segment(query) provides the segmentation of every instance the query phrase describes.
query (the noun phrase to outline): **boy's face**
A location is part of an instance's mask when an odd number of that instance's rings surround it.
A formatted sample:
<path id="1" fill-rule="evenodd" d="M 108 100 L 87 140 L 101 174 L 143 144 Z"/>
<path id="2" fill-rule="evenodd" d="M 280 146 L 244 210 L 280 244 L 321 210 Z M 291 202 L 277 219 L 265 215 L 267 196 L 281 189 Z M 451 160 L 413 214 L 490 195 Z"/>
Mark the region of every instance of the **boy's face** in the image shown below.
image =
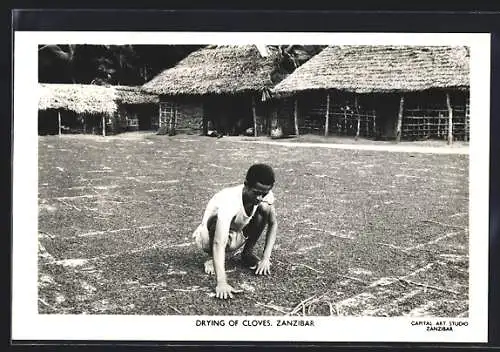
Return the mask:
<path id="1" fill-rule="evenodd" d="M 254 185 L 250 186 L 245 182 L 244 194 L 243 195 L 245 201 L 250 203 L 254 205 L 258 205 L 262 200 L 269 192 L 272 188 L 274 186 L 270 185 L 265 185 L 258 182 Z"/>

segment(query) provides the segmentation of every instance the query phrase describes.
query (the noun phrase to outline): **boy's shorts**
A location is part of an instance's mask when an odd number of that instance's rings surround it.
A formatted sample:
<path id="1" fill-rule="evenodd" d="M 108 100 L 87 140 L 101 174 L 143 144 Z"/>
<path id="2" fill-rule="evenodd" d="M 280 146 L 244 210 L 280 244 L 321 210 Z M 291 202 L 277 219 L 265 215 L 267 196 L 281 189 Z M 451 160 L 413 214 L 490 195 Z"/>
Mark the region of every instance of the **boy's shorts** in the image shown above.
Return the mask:
<path id="1" fill-rule="evenodd" d="M 213 239 L 214 233 L 210 234 L 208 229 L 205 224 L 200 224 L 193 233 L 192 237 L 199 248 L 210 254 L 212 253 L 213 243 Z M 233 252 L 235 251 L 244 245 L 246 241 L 246 237 L 244 236 L 242 231 L 238 231 L 230 230 L 225 250 L 227 252 Z"/>

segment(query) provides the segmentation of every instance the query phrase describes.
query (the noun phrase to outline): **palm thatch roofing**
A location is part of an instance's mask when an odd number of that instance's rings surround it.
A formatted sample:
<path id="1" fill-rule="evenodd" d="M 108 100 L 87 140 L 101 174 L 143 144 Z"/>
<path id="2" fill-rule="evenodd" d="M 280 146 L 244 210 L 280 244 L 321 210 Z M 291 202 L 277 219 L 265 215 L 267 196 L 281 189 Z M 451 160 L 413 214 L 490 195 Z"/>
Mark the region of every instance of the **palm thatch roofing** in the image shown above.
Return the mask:
<path id="1" fill-rule="evenodd" d="M 326 48 L 297 69 L 290 75 L 274 87 L 272 91 L 278 96 L 289 95 L 299 91 L 335 89 L 357 93 L 388 92 L 403 92 L 420 91 L 435 88 L 469 88 L 469 53 L 467 47 L 421 46 L 361 46 L 331 46 Z"/>
<path id="2" fill-rule="evenodd" d="M 148 93 L 141 90 L 141 86 L 113 86 L 116 90 L 116 97 L 117 95 L 116 102 L 123 104 L 155 104 L 159 102 L 159 98 L 157 95 Z"/>
<path id="3" fill-rule="evenodd" d="M 276 60 L 274 55 L 262 57 L 255 45 L 225 45 L 223 46 L 207 46 L 192 53 L 182 60 L 175 66 L 164 71 L 142 86 L 144 91 L 160 95 L 195 95 L 218 94 L 232 94 L 259 91 L 265 88 L 270 88 L 274 85 L 271 76 L 276 67 Z"/>
<path id="4" fill-rule="evenodd" d="M 117 104 L 155 104 L 159 102 L 158 96 L 141 91 L 140 86 L 109 86 L 76 84 L 39 84 L 39 102 L 38 106 L 39 110 L 54 109 L 61 109 L 70 110 L 80 114 L 82 113 L 95 114 L 111 114 L 117 110 Z"/>
<path id="5" fill-rule="evenodd" d="M 56 109 L 63 109 L 73 111 L 79 114 L 85 113 L 92 114 L 111 114 L 117 110 L 115 89 L 109 87 L 96 85 L 70 84 L 39 84 L 39 101 L 38 106 L 39 110 Z"/>

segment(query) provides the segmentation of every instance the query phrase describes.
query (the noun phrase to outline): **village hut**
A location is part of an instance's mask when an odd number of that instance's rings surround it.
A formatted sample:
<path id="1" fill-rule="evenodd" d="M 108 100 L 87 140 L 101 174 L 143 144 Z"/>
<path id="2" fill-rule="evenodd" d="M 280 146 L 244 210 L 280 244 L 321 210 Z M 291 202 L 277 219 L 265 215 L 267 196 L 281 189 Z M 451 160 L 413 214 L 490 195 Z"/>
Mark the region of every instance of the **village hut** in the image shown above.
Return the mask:
<path id="1" fill-rule="evenodd" d="M 451 142 L 454 138 L 467 140 L 469 135 L 469 52 L 467 47 L 437 46 L 349 46 L 329 46 L 300 67 L 273 88 L 273 96 L 280 98 L 282 109 L 282 118 L 293 122 L 293 134 L 307 133 L 345 135 L 395 139 L 410 139 L 443 138 Z"/>
<path id="2" fill-rule="evenodd" d="M 116 127 L 112 129 L 118 132 L 127 131 L 150 130 L 154 130 L 158 129 L 158 107 L 159 99 L 157 95 L 147 93 L 141 90 L 141 86 L 112 86 L 115 90 L 117 107 L 116 118 L 113 120 Z"/>
<path id="3" fill-rule="evenodd" d="M 266 100 L 269 95 L 269 90 L 276 82 L 276 55 L 262 53 L 255 45 L 225 45 L 219 46 L 211 45 L 193 52 L 175 66 L 164 71 L 142 86 L 143 90 L 160 96 L 159 126 L 167 126 L 169 130 L 176 132 L 199 133 L 207 134 L 209 129 L 214 129 L 223 134 L 240 134 L 250 130 L 255 135 L 266 133 L 268 126 Z"/>
<path id="4" fill-rule="evenodd" d="M 75 84 L 39 84 L 39 134 L 48 134 L 77 133 L 109 134 L 127 131 L 146 130 L 152 130 L 157 128 L 158 96 L 142 92 L 139 86 L 110 86 Z"/>
<path id="5" fill-rule="evenodd" d="M 39 96 L 38 107 L 39 111 L 38 124 L 38 128 L 39 134 L 85 133 L 92 133 L 106 135 L 107 129 L 112 123 L 113 117 L 117 109 L 117 105 L 115 101 L 115 90 L 109 87 L 94 85 L 72 84 L 39 84 Z"/>

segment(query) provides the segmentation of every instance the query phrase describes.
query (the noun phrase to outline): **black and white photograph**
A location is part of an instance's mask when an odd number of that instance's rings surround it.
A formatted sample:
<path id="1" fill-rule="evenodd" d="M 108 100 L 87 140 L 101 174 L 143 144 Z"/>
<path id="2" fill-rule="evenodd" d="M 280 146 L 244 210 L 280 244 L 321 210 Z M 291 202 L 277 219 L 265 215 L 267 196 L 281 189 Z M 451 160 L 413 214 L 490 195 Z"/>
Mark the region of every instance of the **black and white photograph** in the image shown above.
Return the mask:
<path id="1" fill-rule="evenodd" d="M 477 57 L 490 52 L 487 34 L 370 34 L 233 34 L 227 39 L 222 32 L 210 37 L 191 34 L 158 36 L 96 33 L 40 33 L 18 36 L 15 96 L 16 114 L 15 143 L 25 149 L 14 155 L 17 197 L 14 203 L 14 231 L 21 231 L 14 241 L 14 266 L 24 259 L 25 263 L 14 280 L 14 289 L 24 287 L 22 294 L 12 298 L 19 336 L 79 339 L 87 332 L 89 339 L 220 340 L 223 336 L 246 341 L 250 331 L 264 340 L 481 342 L 486 340 L 488 234 L 483 205 L 487 193 L 488 91 L 489 66 Z M 33 315 L 37 331 L 22 332 L 22 314 Z M 80 323 L 86 328 L 71 331 L 63 326 Z M 30 121 L 31 127 L 17 125 L 20 120 Z M 25 215 L 17 220 L 16 206 Z"/>

